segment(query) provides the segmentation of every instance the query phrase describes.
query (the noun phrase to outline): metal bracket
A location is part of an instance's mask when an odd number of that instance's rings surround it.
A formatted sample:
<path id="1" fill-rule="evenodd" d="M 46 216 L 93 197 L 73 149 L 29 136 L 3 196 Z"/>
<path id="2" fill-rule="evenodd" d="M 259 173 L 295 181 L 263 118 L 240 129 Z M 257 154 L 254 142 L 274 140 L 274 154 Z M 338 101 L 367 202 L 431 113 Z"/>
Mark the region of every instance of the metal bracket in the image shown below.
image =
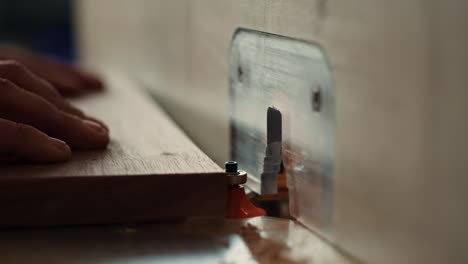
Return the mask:
<path id="1" fill-rule="evenodd" d="M 324 231 L 330 229 L 333 209 L 333 188 L 335 137 L 335 95 L 333 79 L 325 54 L 317 44 L 262 32 L 244 29 L 238 29 L 235 33 L 231 44 L 229 77 L 231 106 L 231 155 L 251 177 L 248 183 L 255 191 L 260 192 L 261 178 L 267 143 L 267 110 L 271 107 L 280 110 L 282 117 L 282 158 L 288 181 L 291 214 L 297 219 L 308 226 Z"/>

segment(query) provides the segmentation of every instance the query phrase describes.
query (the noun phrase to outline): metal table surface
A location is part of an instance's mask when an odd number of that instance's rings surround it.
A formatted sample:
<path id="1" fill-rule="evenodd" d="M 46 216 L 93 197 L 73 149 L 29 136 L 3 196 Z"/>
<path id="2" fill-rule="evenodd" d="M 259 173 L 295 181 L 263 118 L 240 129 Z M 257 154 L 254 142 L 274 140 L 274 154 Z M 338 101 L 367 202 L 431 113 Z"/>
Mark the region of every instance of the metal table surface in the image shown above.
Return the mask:
<path id="1" fill-rule="evenodd" d="M 332 263 L 355 263 L 308 230 L 293 221 L 268 217 L 257 217 L 243 220 L 201 219 L 173 222 L 163 222 L 148 224 L 83 226 L 0 230 L 0 264 L 18 263 L 45 263 L 49 264 L 60 263 L 182 263 Z"/>

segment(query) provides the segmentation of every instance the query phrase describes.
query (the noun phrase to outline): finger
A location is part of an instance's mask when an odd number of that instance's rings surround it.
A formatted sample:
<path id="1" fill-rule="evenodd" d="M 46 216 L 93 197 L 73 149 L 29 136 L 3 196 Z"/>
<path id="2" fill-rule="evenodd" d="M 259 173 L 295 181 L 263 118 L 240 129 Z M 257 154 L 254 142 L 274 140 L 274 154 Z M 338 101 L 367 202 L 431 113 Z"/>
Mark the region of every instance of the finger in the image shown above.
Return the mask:
<path id="1" fill-rule="evenodd" d="M 57 88 L 66 90 L 66 93 L 74 94 L 78 94 L 82 92 L 79 86 L 79 81 L 73 78 L 71 78 L 62 74 L 56 76 L 52 76 L 56 70 L 52 71 L 51 68 L 50 63 L 46 64 L 48 59 L 46 57 L 42 58 L 42 56 L 37 55 L 30 51 L 17 46 L 7 45 L 2 44 L 0 47 L 0 59 L 7 60 L 9 59 L 18 61 L 22 63 L 52 84 Z"/>
<path id="2" fill-rule="evenodd" d="M 14 156 L 22 160 L 33 162 L 57 162 L 69 160 L 71 153 L 70 149 L 65 142 L 48 136 L 47 135 L 31 126 L 26 125 L 13 122 L 8 120 L 0 119 L 0 132 L 2 136 L 0 138 L 0 155 Z"/>
<path id="3" fill-rule="evenodd" d="M 68 108 L 67 102 L 65 102 L 57 91 L 53 86 L 48 83 L 43 79 L 37 76 L 21 64 L 16 61 L 10 60 L 4 60 L 0 62 L 0 77 L 8 80 L 20 87 L 30 91 L 46 99 L 53 104 L 59 108 L 64 109 Z"/>
<path id="4" fill-rule="evenodd" d="M 102 122 L 87 116 L 80 110 L 72 106 L 69 102 L 65 101 L 53 86 L 43 79 L 33 73 L 21 64 L 15 61 L 9 60 L 0 61 L 0 78 L 7 79 L 20 87 L 39 95 L 53 104 L 61 110 L 79 117 L 90 120 L 102 125 L 106 129 L 108 129 Z"/>
<path id="5" fill-rule="evenodd" d="M 0 58 L 8 58 L 18 60 L 40 76 L 45 79 L 57 88 L 62 95 L 76 96 L 81 94 L 87 90 L 93 90 L 102 89 L 104 85 L 100 77 L 77 66 L 72 65 L 55 60 L 48 57 L 37 54 L 24 49 L 13 46 L 8 46 L 2 45 L 0 48 Z"/>
<path id="6" fill-rule="evenodd" d="M 81 81 L 84 87 L 88 88 L 89 89 L 100 90 L 104 88 L 104 84 L 101 78 L 97 75 L 80 67 L 75 65 L 74 65 L 69 66 L 73 69 L 70 69 L 76 74 Z"/>
<path id="7" fill-rule="evenodd" d="M 98 90 L 104 88 L 104 84 L 99 76 L 76 65 L 61 62 L 48 57 L 43 56 L 36 54 L 30 54 L 29 59 L 26 63 L 30 63 L 33 68 L 38 68 L 38 73 L 43 74 L 46 79 L 66 87 L 72 91 L 85 89 Z"/>
<path id="8" fill-rule="evenodd" d="M 70 104 L 68 104 L 67 108 L 65 111 L 72 114 L 77 116 L 83 119 L 88 120 L 94 122 L 98 124 L 103 128 L 108 131 L 109 131 L 109 129 L 107 125 L 102 121 L 98 119 L 87 115 L 82 112 L 82 111 Z"/>
<path id="9" fill-rule="evenodd" d="M 6 79 L 0 79 L 0 94 L 3 94 L 0 98 L 0 118 L 8 119 L 13 121 L 30 125 L 35 127 L 49 135 L 65 141 L 72 147 L 77 148 L 101 148 L 106 146 L 109 141 L 109 137 L 108 132 L 97 123 L 87 120 L 83 120 L 75 116 L 60 110 L 56 107 L 41 97 L 26 90 L 20 88 Z"/>
<path id="10" fill-rule="evenodd" d="M 83 86 L 81 82 L 77 77 L 70 74 L 71 73 L 55 70 L 51 68 L 43 69 L 39 69 L 31 67 L 32 70 L 52 84 L 59 91 L 61 95 L 71 97 L 75 97 L 80 95 L 87 91 L 86 87 Z"/>
<path id="11" fill-rule="evenodd" d="M 65 73 L 69 81 L 67 84 L 69 88 L 74 87 L 79 87 L 79 89 L 94 90 L 101 90 L 104 88 L 104 84 L 102 80 L 98 75 L 87 70 L 77 65 L 73 65 L 64 63 L 47 58 L 43 58 L 43 60 L 47 60 L 50 67 L 51 72 L 61 72 Z M 60 81 L 60 85 L 64 85 L 66 81 L 61 79 L 51 78 L 55 81 Z"/>
<path id="12" fill-rule="evenodd" d="M 107 125 L 100 120 L 96 118 L 89 116 L 86 115 L 82 118 L 84 119 L 98 124 L 99 125 L 108 132 L 109 132 L 109 129 Z"/>

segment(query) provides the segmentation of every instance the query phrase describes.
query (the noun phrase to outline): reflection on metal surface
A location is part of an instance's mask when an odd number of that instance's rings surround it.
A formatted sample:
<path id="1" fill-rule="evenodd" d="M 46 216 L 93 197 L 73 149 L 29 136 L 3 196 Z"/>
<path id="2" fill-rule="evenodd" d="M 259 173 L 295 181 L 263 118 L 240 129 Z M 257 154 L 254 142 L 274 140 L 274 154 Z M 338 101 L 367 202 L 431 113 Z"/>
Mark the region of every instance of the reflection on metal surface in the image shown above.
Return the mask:
<path id="1" fill-rule="evenodd" d="M 333 79 L 323 50 L 315 44 L 272 34 L 244 29 L 240 29 L 235 32 L 231 45 L 229 82 L 232 108 L 231 113 L 231 155 L 250 175 L 260 181 L 263 167 L 264 151 L 267 144 L 266 110 L 273 107 L 282 113 L 282 158 L 288 179 L 288 187 L 290 194 L 290 204 L 291 214 L 307 226 L 318 230 L 325 234 L 330 234 L 333 208 L 333 187 L 335 138 L 335 108 Z M 253 189 L 258 192 L 258 185 L 252 185 Z"/>
<path id="2" fill-rule="evenodd" d="M 257 217 L 243 220 L 201 219 L 182 222 L 171 222 L 125 226 L 85 226 L 52 228 L 0 230 L 0 263 L 20 263 L 53 264 L 71 263 L 120 264 L 164 263 L 171 264 L 229 264 L 263 263 L 268 264 L 310 263 L 321 264 L 349 264 L 356 263 L 300 225 L 292 221 L 267 217 Z"/>

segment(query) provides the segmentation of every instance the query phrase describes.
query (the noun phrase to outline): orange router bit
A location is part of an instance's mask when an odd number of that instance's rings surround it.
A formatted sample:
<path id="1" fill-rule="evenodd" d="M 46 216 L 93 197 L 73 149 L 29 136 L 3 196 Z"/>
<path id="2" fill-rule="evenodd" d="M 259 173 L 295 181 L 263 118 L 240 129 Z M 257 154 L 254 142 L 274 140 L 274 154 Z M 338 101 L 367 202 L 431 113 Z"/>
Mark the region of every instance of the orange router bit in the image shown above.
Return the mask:
<path id="1" fill-rule="evenodd" d="M 228 181 L 228 188 L 226 212 L 225 218 L 237 219 L 242 218 L 247 218 L 266 215 L 266 211 L 262 209 L 257 207 L 250 202 L 245 193 L 244 187 L 241 185 L 247 183 L 247 172 L 238 169 L 238 163 L 234 161 L 229 161 L 225 163 L 225 169 Z"/>

